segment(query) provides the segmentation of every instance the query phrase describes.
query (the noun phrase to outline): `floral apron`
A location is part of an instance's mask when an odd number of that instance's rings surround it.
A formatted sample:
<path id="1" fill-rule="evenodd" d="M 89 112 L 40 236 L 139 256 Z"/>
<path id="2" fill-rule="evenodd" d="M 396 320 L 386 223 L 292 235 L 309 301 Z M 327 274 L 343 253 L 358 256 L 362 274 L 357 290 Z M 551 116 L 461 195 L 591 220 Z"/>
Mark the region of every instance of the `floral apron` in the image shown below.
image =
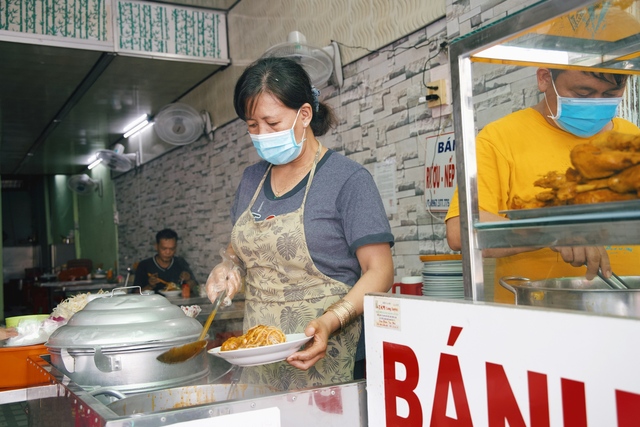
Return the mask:
<path id="1" fill-rule="evenodd" d="M 280 327 L 285 334 L 302 333 L 309 322 L 321 316 L 329 306 L 340 299 L 350 290 L 349 286 L 325 275 L 316 268 L 307 248 L 303 219 L 305 205 L 322 146 L 320 146 L 311 170 L 301 206 L 295 211 L 262 221 L 256 221 L 251 213 L 251 209 L 261 191 L 271 166 L 266 171 L 248 207 L 238 219 L 231 233 L 231 242 L 235 252 L 247 267 L 245 301 L 244 331 L 258 324 Z M 325 357 L 306 371 L 295 368 L 285 361 L 243 369 L 241 382 L 247 384 L 265 384 L 280 390 L 286 390 L 339 383 L 352 380 L 355 355 L 361 329 L 361 317 L 346 328 L 335 333 L 329 339 Z"/>

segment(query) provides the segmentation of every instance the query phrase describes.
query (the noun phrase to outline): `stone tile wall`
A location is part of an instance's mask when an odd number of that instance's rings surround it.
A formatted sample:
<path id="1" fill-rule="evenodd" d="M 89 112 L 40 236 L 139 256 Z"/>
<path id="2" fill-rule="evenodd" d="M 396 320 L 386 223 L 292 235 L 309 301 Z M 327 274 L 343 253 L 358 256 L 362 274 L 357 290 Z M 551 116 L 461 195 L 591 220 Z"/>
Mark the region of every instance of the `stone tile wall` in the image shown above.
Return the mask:
<path id="1" fill-rule="evenodd" d="M 445 238 L 444 213 L 433 213 L 426 210 L 425 193 L 426 138 L 453 131 L 452 115 L 446 113 L 439 116 L 418 99 L 426 94 L 423 84 L 448 69 L 449 59 L 441 44 L 529 5 L 533 1 L 447 1 L 447 17 L 409 35 L 382 49 L 344 67 L 345 82 L 342 88 L 327 87 L 322 90 L 322 99 L 334 107 L 340 120 L 338 128 L 321 138 L 323 144 L 363 164 L 374 174 L 376 163 L 395 162 L 397 209 L 389 218 L 396 241 L 393 251 L 396 280 L 408 275 L 419 275 L 423 267 L 419 255 L 451 253 Z M 213 143 L 204 140 L 173 150 L 155 161 L 115 179 L 117 209 L 119 214 L 119 248 L 120 266 L 127 267 L 140 259 L 153 255 L 154 232 L 166 226 L 175 229 L 181 237 L 179 251 L 190 263 L 199 281 L 205 281 L 209 271 L 219 260 L 218 251 L 228 243 L 231 229 L 229 213 L 234 193 L 245 167 L 259 160 L 242 121 L 236 120 L 216 130 Z M 474 72 L 478 127 L 507 113 L 538 102 L 533 70 L 477 64 Z"/>

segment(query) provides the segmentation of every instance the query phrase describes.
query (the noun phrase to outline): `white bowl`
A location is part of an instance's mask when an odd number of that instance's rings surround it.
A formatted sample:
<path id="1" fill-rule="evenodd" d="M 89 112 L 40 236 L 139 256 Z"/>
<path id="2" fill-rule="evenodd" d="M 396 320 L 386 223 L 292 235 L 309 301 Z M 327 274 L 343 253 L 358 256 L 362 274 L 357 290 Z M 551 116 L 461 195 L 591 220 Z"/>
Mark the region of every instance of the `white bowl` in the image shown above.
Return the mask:
<path id="1" fill-rule="evenodd" d="M 181 296 L 182 295 L 182 291 L 180 290 L 176 290 L 172 291 L 159 291 L 159 293 L 163 295 L 167 298 L 177 298 Z"/>

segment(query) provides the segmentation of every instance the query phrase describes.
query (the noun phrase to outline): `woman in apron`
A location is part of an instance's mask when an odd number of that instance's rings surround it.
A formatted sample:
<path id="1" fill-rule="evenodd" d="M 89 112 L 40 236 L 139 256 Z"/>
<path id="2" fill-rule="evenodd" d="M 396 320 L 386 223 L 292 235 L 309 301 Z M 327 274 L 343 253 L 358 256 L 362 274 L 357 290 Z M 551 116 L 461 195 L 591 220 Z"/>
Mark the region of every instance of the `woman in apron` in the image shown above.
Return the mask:
<path id="1" fill-rule="evenodd" d="M 393 244 L 393 238 L 379 193 L 369 172 L 359 164 L 323 146 L 315 137 L 325 134 L 336 122 L 331 109 L 318 101 L 319 91 L 313 87 L 304 69 L 293 61 L 282 58 L 264 58 L 249 66 L 240 78 L 235 88 L 234 105 L 238 116 L 247 123 L 252 142 L 263 161 L 247 168 L 237 190 L 232 213 L 233 226 L 230 245 L 220 252 L 224 260 L 213 269 L 207 282 L 207 295 L 213 302 L 220 291 L 226 289 L 228 302 L 245 283 L 245 302 L 244 331 L 259 324 L 278 327 L 286 334 L 303 333 L 314 338 L 304 348 L 290 356 L 286 361 L 244 368 L 241 382 L 266 384 L 281 391 L 352 381 L 356 359 L 363 359 L 362 323 L 363 299 L 365 292 L 387 292 L 393 284 L 393 266 L 390 248 Z"/>

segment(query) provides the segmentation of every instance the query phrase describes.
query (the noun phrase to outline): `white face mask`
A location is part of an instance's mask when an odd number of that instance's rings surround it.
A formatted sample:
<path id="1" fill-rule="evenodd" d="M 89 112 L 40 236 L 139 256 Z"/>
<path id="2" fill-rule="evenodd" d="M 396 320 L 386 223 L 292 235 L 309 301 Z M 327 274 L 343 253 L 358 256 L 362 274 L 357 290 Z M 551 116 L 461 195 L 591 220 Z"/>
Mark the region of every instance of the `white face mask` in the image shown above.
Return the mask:
<path id="1" fill-rule="evenodd" d="M 250 137 L 260 157 L 266 161 L 275 165 L 279 165 L 286 164 L 294 160 L 300 155 L 303 144 L 306 139 L 304 136 L 298 145 L 295 139 L 294 129 L 300 110 L 299 108 L 293 124 L 291 128 L 283 131 L 261 134 L 250 134 Z"/>

